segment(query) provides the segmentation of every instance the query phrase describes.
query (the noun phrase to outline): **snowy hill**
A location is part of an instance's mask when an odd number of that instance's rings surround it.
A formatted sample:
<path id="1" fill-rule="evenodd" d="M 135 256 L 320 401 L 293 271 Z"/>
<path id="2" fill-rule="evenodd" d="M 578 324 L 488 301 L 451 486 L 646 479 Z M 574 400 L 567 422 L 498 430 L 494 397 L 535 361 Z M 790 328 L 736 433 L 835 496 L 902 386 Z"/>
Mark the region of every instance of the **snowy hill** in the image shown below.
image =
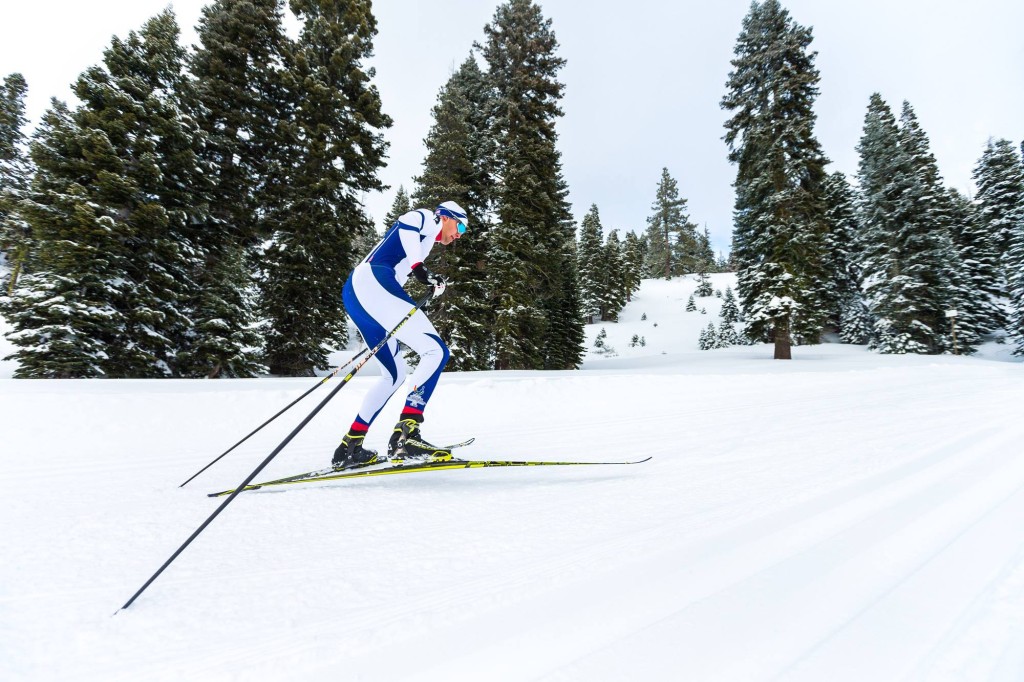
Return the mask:
<path id="1" fill-rule="evenodd" d="M 110 616 L 221 503 L 204 494 L 238 484 L 330 390 L 323 388 L 183 489 L 177 486 L 236 440 L 311 386 L 309 379 L 34 381 L 0 380 L 0 521 L 4 550 L 0 564 L 0 679 L 7 680 L 708 680 L 1024 680 L 1024 460 L 1021 456 L 1024 364 L 961 357 L 882 356 L 840 343 L 794 349 L 793 362 L 772 361 L 769 345 L 698 351 L 697 334 L 716 317 L 719 299 L 700 299 L 708 314 L 682 312 L 693 278 L 646 282 L 618 323 L 589 326 L 588 348 L 603 326 L 618 356 L 588 355 L 583 371 L 446 373 L 428 411 L 425 435 L 440 442 L 478 436 L 466 457 L 608 460 L 651 455 L 653 461 L 629 467 L 452 471 L 257 491 L 240 495 L 129 610 Z M 357 376 L 259 477 L 264 480 L 324 465 L 373 378 Z M 371 447 L 384 447 L 398 404 L 395 399 L 369 436 Z M 628 347 L 633 334 L 645 336 L 646 346 Z"/>
<path id="2" fill-rule="evenodd" d="M 598 368 L 603 366 L 601 362 L 615 358 L 626 359 L 641 358 L 697 351 L 700 332 L 711 322 L 718 328 L 722 299 L 715 297 L 695 297 L 696 312 L 685 312 L 687 300 L 694 293 L 698 283 L 696 275 L 688 275 L 670 280 L 643 280 L 641 288 L 623 310 L 617 323 L 601 322 L 588 326 L 587 345 L 588 349 L 587 368 Z M 723 291 L 728 287 L 736 288 L 735 273 L 709 275 L 711 282 L 716 290 Z M 593 344 L 602 327 L 607 333 L 607 345 L 614 349 L 614 357 L 596 353 Z M 646 346 L 630 346 L 630 341 L 635 334 L 646 339 Z M 615 362 L 616 367 L 629 363 Z"/>

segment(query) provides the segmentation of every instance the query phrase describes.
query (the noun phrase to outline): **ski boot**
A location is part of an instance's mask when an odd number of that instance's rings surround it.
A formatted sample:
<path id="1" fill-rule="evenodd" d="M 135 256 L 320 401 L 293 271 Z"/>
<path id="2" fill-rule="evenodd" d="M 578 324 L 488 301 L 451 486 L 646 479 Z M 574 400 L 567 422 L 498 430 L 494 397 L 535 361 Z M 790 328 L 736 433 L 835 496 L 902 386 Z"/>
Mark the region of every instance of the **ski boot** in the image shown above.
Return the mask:
<path id="1" fill-rule="evenodd" d="M 332 463 L 332 467 L 337 470 L 373 464 L 379 461 L 376 451 L 363 448 L 364 434 L 356 434 L 348 432 L 334 453 Z"/>
<path id="2" fill-rule="evenodd" d="M 399 421 L 396 425 L 388 445 L 388 459 L 397 463 L 430 462 L 437 462 L 450 461 L 452 457 L 451 451 L 430 444 L 422 439 L 419 428 L 421 420 L 414 417 L 406 417 Z"/>

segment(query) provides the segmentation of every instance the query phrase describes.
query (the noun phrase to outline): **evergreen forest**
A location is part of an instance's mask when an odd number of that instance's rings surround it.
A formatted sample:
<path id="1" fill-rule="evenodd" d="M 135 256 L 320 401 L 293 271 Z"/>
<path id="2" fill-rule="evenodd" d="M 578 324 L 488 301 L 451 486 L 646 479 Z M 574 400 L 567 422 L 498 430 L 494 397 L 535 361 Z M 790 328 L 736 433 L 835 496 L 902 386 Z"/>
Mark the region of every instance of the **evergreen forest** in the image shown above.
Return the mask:
<path id="1" fill-rule="evenodd" d="M 19 378 L 308 376 L 328 367 L 329 352 L 353 344 L 340 293 L 346 277 L 388 227 L 409 210 L 454 199 L 469 212 L 472 234 L 435 253 L 431 267 L 455 284 L 430 307 L 430 317 L 451 348 L 451 369 L 573 369 L 584 357 L 585 324 L 614 321 L 645 279 L 735 271 L 738 290 L 727 292 L 730 310 L 750 342 L 772 343 L 776 359 L 791 359 L 794 346 L 820 343 L 828 335 L 884 353 L 971 353 L 985 340 L 1007 341 L 1024 356 L 1024 166 L 1020 142 L 993 138 L 978 153 L 971 198 L 947 186 L 911 102 L 889 103 L 876 93 L 865 104 L 856 175 L 835 172 L 815 133 L 819 81 L 813 28 L 799 24 L 777 0 L 754 0 L 739 30 L 720 106 L 727 116 L 722 149 L 735 171 L 731 252 L 715 254 L 708 229 L 690 216 L 686 194 L 667 167 L 651 169 L 651 207 L 631 225 L 604 225 L 597 196 L 576 221 L 557 143 L 565 86 L 555 27 L 536 0 L 508 0 L 498 5 L 473 47 L 438 91 L 420 169 L 410 169 L 409 184 L 390 189 L 381 181 L 392 123 L 368 65 L 378 28 L 370 0 L 213 0 L 201 13 L 197 45 L 185 47 L 171 8 L 106 46 L 101 59 L 73 82 L 74 104 L 55 99 L 31 130 L 24 110 L 29 84 L 18 72 L 0 77 L 0 311 L 9 324 Z M 361 203 L 366 192 L 394 191 L 392 208 L 377 225 Z M 299 23 L 296 35 L 284 30 L 287 12 Z"/>

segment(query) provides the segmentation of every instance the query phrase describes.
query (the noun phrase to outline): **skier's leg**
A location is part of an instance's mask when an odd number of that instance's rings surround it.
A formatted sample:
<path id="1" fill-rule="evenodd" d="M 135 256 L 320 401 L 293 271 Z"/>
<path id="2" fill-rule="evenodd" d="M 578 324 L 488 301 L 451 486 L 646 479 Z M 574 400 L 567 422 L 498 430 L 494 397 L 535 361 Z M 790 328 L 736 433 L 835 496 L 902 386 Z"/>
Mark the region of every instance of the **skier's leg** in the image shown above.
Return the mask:
<path id="1" fill-rule="evenodd" d="M 425 315 L 413 320 L 397 333 L 400 341 L 410 347 L 421 358 L 418 365 L 412 376 L 412 390 L 408 395 L 402 413 L 403 418 L 412 417 L 422 421 L 422 416 L 440 377 L 450 357 L 450 351 L 430 321 Z"/>
<path id="2" fill-rule="evenodd" d="M 439 378 L 450 356 L 449 350 L 428 319 L 424 315 L 410 328 L 400 330 L 400 340 L 419 355 L 420 361 L 413 375 L 413 387 L 407 398 L 400 418 L 393 431 L 388 447 L 388 458 L 398 460 L 405 459 L 445 461 L 453 458 L 450 450 L 429 444 L 420 432 L 426 406 L 430 399 Z"/>
<path id="3" fill-rule="evenodd" d="M 379 368 L 380 378 L 371 387 L 365 396 L 355 419 L 334 455 L 333 466 L 347 466 L 359 463 L 368 463 L 376 460 L 376 453 L 362 447 L 369 427 L 392 395 L 405 379 L 408 369 L 406 364 L 398 353 L 398 340 L 392 337 L 372 358 Z M 343 287 L 343 298 L 347 311 L 369 347 L 374 347 L 386 337 L 391 328 L 385 329 L 378 318 L 381 303 L 393 297 L 378 285 L 373 277 L 358 276 L 359 270 L 367 266 L 359 266 Z"/>

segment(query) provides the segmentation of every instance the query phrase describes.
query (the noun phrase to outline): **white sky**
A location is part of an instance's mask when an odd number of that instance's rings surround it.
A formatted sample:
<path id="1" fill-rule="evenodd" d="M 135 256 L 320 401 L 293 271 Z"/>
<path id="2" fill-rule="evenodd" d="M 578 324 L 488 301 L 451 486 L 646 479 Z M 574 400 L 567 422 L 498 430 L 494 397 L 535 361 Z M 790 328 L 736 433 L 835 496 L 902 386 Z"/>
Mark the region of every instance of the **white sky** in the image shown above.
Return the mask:
<path id="1" fill-rule="evenodd" d="M 734 173 L 721 140 L 726 113 L 719 109 L 735 41 L 750 3 L 745 0 L 634 0 L 629 3 L 607 0 L 542 0 L 543 14 L 550 19 L 567 63 L 560 78 L 567 86 L 559 143 L 574 213 L 578 219 L 596 202 L 605 228 L 643 230 L 663 165 L 678 181 L 692 220 L 710 229 L 715 248 L 727 249 L 730 240 Z M 782 0 L 796 21 L 813 27 L 821 77 L 817 134 L 834 168 L 851 175 L 856 172 L 856 147 L 870 93 L 878 90 L 897 113 L 903 99 L 909 99 L 929 137 L 947 184 L 970 193 L 970 172 L 990 135 L 1020 142 L 1024 136 L 1024 4 L 1018 0 Z M 399 183 L 409 189 L 420 170 L 436 92 L 467 55 L 474 40 L 483 42 L 483 30 L 499 2 L 474 0 L 389 1 L 373 3 L 379 29 L 373 60 L 385 110 L 396 122 L 385 134 L 391 143 L 389 164 L 381 176 L 393 189 L 364 197 L 367 208 L 378 224 L 389 207 Z M 195 41 L 194 28 L 205 0 L 44 0 L 40 2 L 5 2 L 0 12 L 0 77 L 19 70 L 29 83 L 28 114 L 35 124 L 52 96 L 70 99 L 69 85 L 86 67 L 99 62 L 112 34 L 124 35 L 169 4 L 175 9 L 186 43 Z"/>

